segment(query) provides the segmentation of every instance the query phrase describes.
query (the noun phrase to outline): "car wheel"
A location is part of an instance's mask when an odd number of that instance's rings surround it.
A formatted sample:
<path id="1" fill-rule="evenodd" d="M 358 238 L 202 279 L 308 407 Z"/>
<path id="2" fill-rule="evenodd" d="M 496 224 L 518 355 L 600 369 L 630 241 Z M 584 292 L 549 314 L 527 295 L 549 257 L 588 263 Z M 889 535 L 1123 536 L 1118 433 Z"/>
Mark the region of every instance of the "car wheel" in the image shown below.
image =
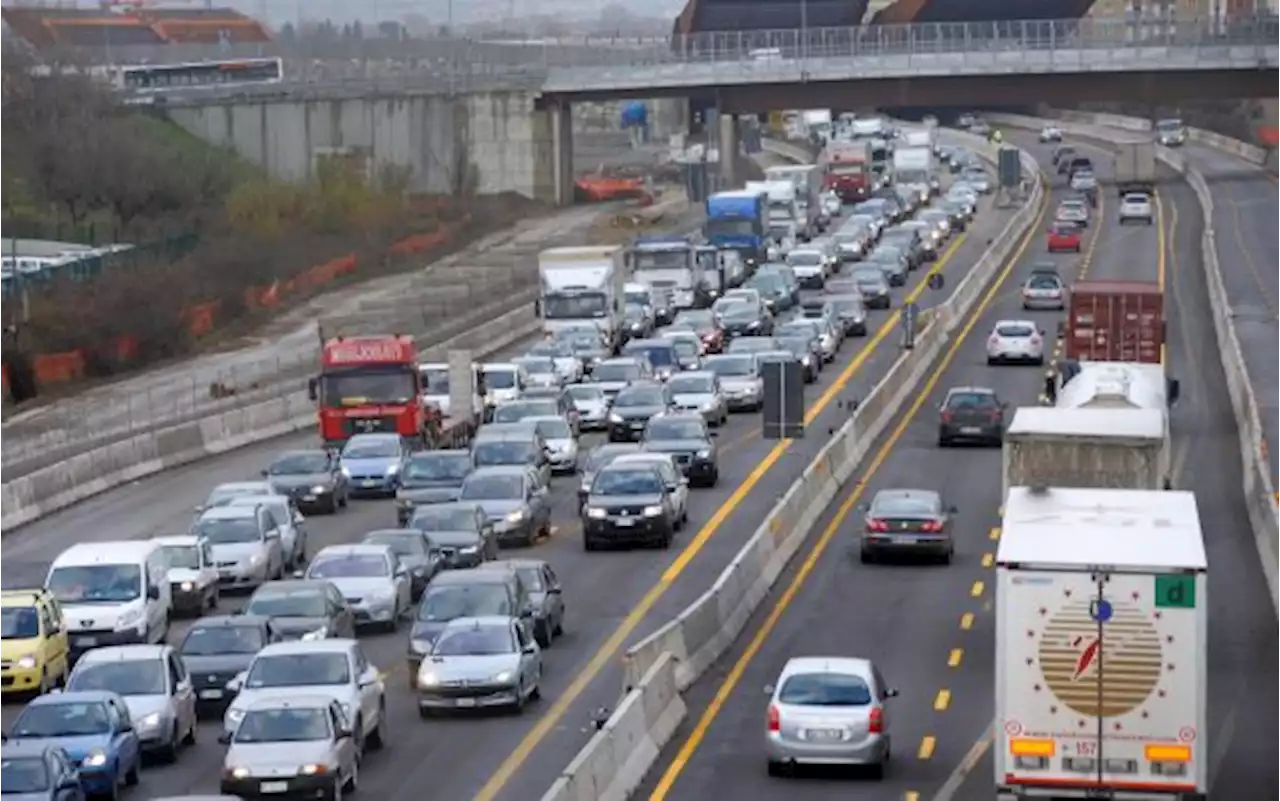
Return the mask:
<path id="1" fill-rule="evenodd" d="M 159 752 L 158 756 L 163 762 L 168 763 L 176 762 L 178 755 L 178 751 L 180 740 L 177 721 L 175 721 L 172 727 L 169 740 Z"/>
<path id="2" fill-rule="evenodd" d="M 989 356 L 987 359 L 987 366 L 993 366 L 997 364 L 997 359 Z"/>
<path id="3" fill-rule="evenodd" d="M 788 772 L 788 766 L 783 763 L 773 760 L 767 760 L 767 775 L 775 778 L 787 776 Z"/>
<path id="4" fill-rule="evenodd" d="M 549 624 L 546 620 L 542 620 L 535 625 L 534 638 L 540 648 L 545 649 L 549 648 L 552 643 L 552 637 Z"/>
<path id="5" fill-rule="evenodd" d="M 351 771 L 348 776 L 345 783 L 345 787 L 338 786 L 339 798 L 344 790 L 353 794 L 358 791 L 359 783 L 359 772 L 360 766 L 358 760 L 353 761 Z"/>
<path id="6" fill-rule="evenodd" d="M 124 780 L 124 784 L 131 787 L 139 784 L 140 757 L 137 757 L 125 775 Z"/>
<path id="7" fill-rule="evenodd" d="M 950 447 L 952 443 L 951 442 L 950 438 L 940 434 L 937 443 L 940 448 Z"/>
<path id="8" fill-rule="evenodd" d="M 42 671 L 37 691 L 38 695 L 46 695 L 52 688 L 46 669 Z"/>
<path id="9" fill-rule="evenodd" d="M 369 739 L 368 743 L 371 750 L 382 750 L 389 742 L 387 737 L 386 722 L 386 713 L 385 702 L 381 702 L 379 708 L 379 716 L 377 724 Z"/>
<path id="10" fill-rule="evenodd" d="M 564 612 L 562 611 L 553 629 L 553 635 L 558 638 L 563 636 L 565 632 L 564 625 Z"/>
<path id="11" fill-rule="evenodd" d="M 193 746 L 197 744 L 198 728 L 198 722 L 195 716 L 193 715 L 189 728 L 182 742 L 187 746 Z"/>
<path id="12" fill-rule="evenodd" d="M 117 801 L 120 796 L 120 781 L 117 777 L 117 781 L 113 782 L 110 788 L 105 795 L 105 799 L 108 801 Z"/>
<path id="13" fill-rule="evenodd" d="M 888 757 L 886 756 L 883 760 L 870 767 L 869 773 L 871 778 L 878 781 L 884 779 L 888 771 Z"/>
<path id="14" fill-rule="evenodd" d="M 1044 358 L 1045 357 L 1041 356 L 1035 359 L 1033 363 L 1037 366 L 1044 366 Z"/>
<path id="15" fill-rule="evenodd" d="M 876 562 L 875 554 L 870 550 L 866 548 L 861 548 L 859 554 L 861 563 L 866 564 L 872 564 Z"/>
<path id="16" fill-rule="evenodd" d="M 517 685 L 516 692 L 516 698 L 512 705 L 512 712 L 518 715 L 523 714 L 526 703 L 526 696 L 523 681 Z"/>

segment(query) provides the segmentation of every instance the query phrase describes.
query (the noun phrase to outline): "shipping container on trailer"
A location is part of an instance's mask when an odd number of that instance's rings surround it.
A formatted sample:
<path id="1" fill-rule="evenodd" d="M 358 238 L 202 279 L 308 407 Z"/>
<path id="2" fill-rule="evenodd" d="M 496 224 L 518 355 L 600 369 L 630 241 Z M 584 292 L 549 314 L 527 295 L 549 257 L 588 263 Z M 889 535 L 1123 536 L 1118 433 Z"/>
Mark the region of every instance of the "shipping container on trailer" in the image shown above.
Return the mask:
<path id="1" fill-rule="evenodd" d="M 1036 489 L 1012 487 L 1005 502 L 997 559 L 995 709 L 993 752 L 996 798 L 1000 801 L 1040 799 L 1124 799 L 1128 801 L 1204 801 L 1208 791 L 1206 731 L 1207 561 L 1195 496 L 1190 492 L 1058 488 Z"/>
<path id="2" fill-rule="evenodd" d="M 1166 335 L 1162 289 L 1154 282 L 1090 280 L 1079 282 L 1071 289 L 1065 335 L 1065 357 L 1074 360 L 1161 363 Z"/>

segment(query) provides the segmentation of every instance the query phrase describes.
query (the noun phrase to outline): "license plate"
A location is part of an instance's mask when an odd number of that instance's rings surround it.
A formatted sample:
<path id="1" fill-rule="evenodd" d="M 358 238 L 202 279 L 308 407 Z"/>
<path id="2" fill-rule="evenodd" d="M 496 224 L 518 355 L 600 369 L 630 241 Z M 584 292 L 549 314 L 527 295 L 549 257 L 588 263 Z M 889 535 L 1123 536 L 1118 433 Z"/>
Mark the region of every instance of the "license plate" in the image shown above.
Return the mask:
<path id="1" fill-rule="evenodd" d="M 808 729 L 806 732 L 806 739 L 814 741 L 836 741 L 842 739 L 843 733 L 840 729 Z"/>
<path id="2" fill-rule="evenodd" d="M 960 431 L 963 434 L 977 434 L 982 430 L 978 427 L 961 427 Z"/>
<path id="3" fill-rule="evenodd" d="M 97 645 L 97 639 L 93 637 L 80 637 L 76 639 L 76 645 L 80 647 L 93 647 Z"/>
<path id="4" fill-rule="evenodd" d="M 314 501 L 316 498 L 316 496 L 309 494 L 301 496 L 303 501 Z"/>
<path id="5" fill-rule="evenodd" d="M 456 706 L 461 707 L 473 707 L 477 705 L 477 701 L 475 698 L 467 697 L 456 698 Z"/>
<path id="6" fill-rule="evenodd" d="M 223 691 L 215 689 L 199 690 L 198 697 L 202 700 L 217 700 L 223 698 Z"/>
<path id="7" fill-rule="evenodd" d="M 919 542 L 919 538 L 912 536 L 896 535 L 892 537 L 892 541 L 896 543 L 907 544 L 913 544 Z"/>
<path id="8" fill-rule="evenodd" d="M 362 482 L 363 487 L 370 488 L 378 486 L 379 482 L 375 480 L 366 480 Z"/>
<path id="9" fill-rule="evenodd" d="M 288 781 L 272 781 L 270 782 L 262 782 L 260 785 L 260 791 L 263 793 L 284 793 L 288 791 Z"/>
<path id="10" fill-rule="evenodd" d="M 634 525 L 635 521 L 631 519 L 627 518 L 616 519 L 615 524 L 620 527 L 630 527 Z"/>

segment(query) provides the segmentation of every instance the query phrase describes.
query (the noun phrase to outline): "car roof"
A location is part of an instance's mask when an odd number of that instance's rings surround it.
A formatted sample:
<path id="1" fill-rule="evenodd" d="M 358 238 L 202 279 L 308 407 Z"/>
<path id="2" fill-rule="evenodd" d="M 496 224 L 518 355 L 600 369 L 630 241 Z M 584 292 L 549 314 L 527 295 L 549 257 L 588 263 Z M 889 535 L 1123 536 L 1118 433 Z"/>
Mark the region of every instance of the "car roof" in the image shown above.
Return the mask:
<path id="1" fill-rule="evenodd" d="M 36 738 L 31 740 L 17 739 L 6 741 L 4 748 L 4 759 L 42 757 L 48 749 L 57 747 L 44 740 Z"/>
<path id="2" fill-rule="evenodd" d="M 602 393 L 604 392 L 604 388 L 603 384 L 594 382 L 584 382 L 575 384 L 566 389 L 591 389 Z"/>
<path id="3" fill-rule="evenodd" d="M 192 534 L 185 534 L 181 535 L 166 535 L 154 537 L 151 539 L 162 546 L 173 547 L 190 547 L 198 544 L 202 538 Z"/>
<path id="4" fill-rule="evenodd" d="M 271 643 L 263 647 L 254 658 L 260 658 L 266 656 L 313 653 L 334 653 L 349 654 L 356 645 L 356 640 L 344 638 L 327 638 L 319 640 L 297 640 Z"/>
<path id="5" fill-rule="evenodd" d="M 270 617 L 250 614 L 237 613 L 237 614 L 216 615 L 201 617 L 192 622 L 187 631 L 199 627 L 211 628 L 216 627 L 242 627 L 266 625 L 269 621 Z"/>
<path id="6" fill-rule="evenodd" d="M 941 501 L 941 494 L 935 490 L 896 488 L 887 488 L 878 490 L 873 499 L 873 503 L 883 500 L 891 500 L 913 498 L 918 498 L 936 503 Z"/>
<path id="7" fill-rule="evenodd" d="M 483 570 L 473 569 L 467 570 L 451 570 L 438 573 L 428 583 L 433 587 L 454 585 L 459 586 L 478 583 L 489 584 L 509 583 L 514 580 L 514 570 L 488 569 Z"/>
<path id="8" fill-rule="evenodd" d="M 625 453 L 618 456 L 611 464 L 615 465 L 638 464 L 656 464 L 660 462 L 674 465 L 675 455 L 667 453 L 647 451 L 642 450 L 640 451 Z"/>
<path id="9" fill-rule="evenodd" d="M 535 424 L 542 422 L 563 422 L 568 423 L 564 415 L 536 415 L 525 418 L 525 421 Z"/>
<path id="10" fill-rule="evenodd" d="M 671 347 L 671 344 L 660 337 L 652 337 L 650 338 L 630 340 L 625 347 Z"/>
<path id="11" fill-rule="evenodd" d="M 91 649 L 82 654 L 77 661 L 77 665 L 129 661 L 160 660 L 172 648 L 167 645 L 139 644 L 112 646 Z"/>
<path id="12" fill-rule="evenodd" d="M 324 579 L 294 579 L 290 578 L 268 582 L 259 586 L 254 595 L 260 592 L 267 594 L 282 592 L 293 592 L 307 590 L 323 591 L 331 582 Z"/>
<path id="13" fill-rule="evenodd" d="M 115 692 L 104 690 L 77 690 L 42 695 L 34 698 L 27 702 L 27 707 L 47 705 L 56 705 L 64 703 L 103 703 L 114 700 L 123 701 L 122 697 Z M 7 756 L 8 743 L 5 747 Z"/>
<path id="14" fill-rule="evenodd" d="M 1029 326 L 1034 330 L 1038 329 L 1037 323 L 1033 321 L 1025 319 L 1003 319 L 997 320 L 993 327 L 994 328 L 998 328 L 1004 326 Z"/>
<path id="15" fill-rule="evenodd" d="M 277 696 L 265 695 L 254 700 L 245 711 L 266 709 L 319 708 L 328 708 L 334 701 L 331 696 L 317 695 L 299 695 Z"/>
<path id="16" fill-rule="evenodd" d="M 369 432 L 352 435 L 348 441 L 348 445 L 352 442 L 375 441 L 387 441 L 394 440 L 399 441 L 400 435 L 396 433 L 378 432 Z"/>
<path id="17" fill-rule="evenodd" d="M 648 389 L 662 389 L 665 385 L 661 382 L 650 380 L 643 380 L 633 382 L 626 387 L 625 390 Z"/>
<path id="18" fill-rule="evenodd" d="M 480 569 L 520 569 L 539 568 L 549 565 L 546 560 L 527 557 L 520 557 L 484 562 L 480 565 Z"/>
<path id="19" fill-rule="evenodd" d="M 521 427 L 508 430 L 495 430 L 491 429 L 485 433 L 477 435 L 473 444 L 479 444 L 496 441 L 518 441 L 527 443 L 533 441 L 536 435 L 533 424 L 529 422 L 532 416 L 523 419 L 518 423 L 508 425 L 516 425 Z"/>
<path id="20" fill-rule="evenodd" d="M 674 411 L 668 411 L 660 413 L 651 417 L 650 420 L 684 420 L 705 423 L 701 413 L 678 410 Z"/>
<path id="21" fill-rule="evenodd" d="M 717 376 L 714 372 L 703 370 L 693 370 L 689 371 L 683 371 L 673 376 L 672 379 L 685 378 L 690 378 L 713 379 Z"/>
<path id="22" fill-rule="evenodd" d="M 256 517 L 255 512 L 256 504 L 244 504 L 215 506 L 204 510 L 200 515 L 199 521 L 212 520 L 225 520 L 248 519 Z"/>
<path id="23" fill-rule="evenodd" d="M 415 515 L 421 512 L 428 512 L 437 511 L 442 512 L 465 509 L 474 512 L 478 512 L 479 506 L 475 501 L 446 501 L 448 502 L 435 503 L 420 505 L 414 508 Z"/>
<path id="24" fill-rule="evenodd" d="M 524 465 L 491 465 L 477 468 L 469 475 L 467 480 L 474 478 L 482 478 L 488 476 L 513 476 L 523 478 L 528 477 L 529 467 Z"/>
<path id="25" fill-rule="evenodd" d="M 616 365 L 622 364 L 625 365 L 638 365 L 643 363 L 642 358 L 635 356 L 622 356 L 620 357 L 611 357 L 600 362 L 597 366 Z"/>
<path id="26" fill-rule="evenodd" d="M 798 674 L 827 672 L 849 674 L 865 678 L 870 678 L 872 674 L 872 664 L 870 660 L 858 657 L 824 656 L 808 656 L 806 657 L 794 657 L 788 660 L 781 671 L 780 681 Z"/>
<path id="27" fill-rule="evenodd" d="M 408 461 L 425 461 L 438 458 L 470 458 L 470 452 L 466 449 L 435 449 L 426 451 L 418 451 L 410 454 Z"/>
<path id="28" fill-rule="evenodd" d="M 292 449 L 280 452 L 275 456 L 275 460 L 281 459 L 294 456 L 327 456 L 329 452 L 321 448 L 303 448 L 299 449 Z"/>
<path id="29" fill-rule="evenodd" d="M 350 544 L 339 544 L 326 546 L 317 551 L 312 557 L 312 563 L 322 555 L 330 556 L 337 555 L 341 556 L 376 555 L 384 556 L 393 553 L 387 545 L 368 543 L 352 543 Z"/>
<path id="30" fill-rule="evenodd" d="M 213 491 L 224 490 L 242 490 L 265 489 L 267 494 L 277 494 L 271 486 L 269 482 L 262 480 L 257 480 L 253 481 L 246 481 L 226 482 L 220 483 L 215 486 Z"/>
<path id="31" fill-rule="evenodd" d="M 74 564 L 84 565 L 93 564 L 113 564 L 142 561 L 161 546 L 150 540 L 122 540 L 116 541 L 74 544 L 63 551 L 53 562 L 53 568 Z"/>
<path id="32" fill-rule="evenodd" d="M 376 529 L 365 532 L 362 536 L 362 542 L 373 536 L 406 536 L 421 537 L 424 533 L 416 529 L 398 528 L 384 528 L 382 529 Z"/>
<path id="33" fill-rule="evenodd" d="M 445 623 L 440 635 L 454 630 L 479 627 L 502 627 L 506 628 L 511 625 L 512 617 L 498 615 L 481 615 L 455 618 Z"/>

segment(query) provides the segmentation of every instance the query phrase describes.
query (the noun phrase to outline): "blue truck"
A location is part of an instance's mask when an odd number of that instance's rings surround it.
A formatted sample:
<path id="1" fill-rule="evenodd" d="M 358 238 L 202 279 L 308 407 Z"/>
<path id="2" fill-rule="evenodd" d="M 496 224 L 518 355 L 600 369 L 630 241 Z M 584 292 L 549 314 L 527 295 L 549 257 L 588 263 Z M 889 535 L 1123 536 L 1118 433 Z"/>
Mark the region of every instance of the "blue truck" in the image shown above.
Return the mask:
<path id="1" fill-rule="evenodd" d="M 767 198 L 758 192 L 740 190 L 719 193 L 709 196 L 706 201 L 706 219 L 704 230 L 707 241 L 718 248 L 738 251 L 744 261 L 748 275 L 753 273 L 756 266 L 764 262 L 767 255 L 766 239 L 768 230 Z"/>

